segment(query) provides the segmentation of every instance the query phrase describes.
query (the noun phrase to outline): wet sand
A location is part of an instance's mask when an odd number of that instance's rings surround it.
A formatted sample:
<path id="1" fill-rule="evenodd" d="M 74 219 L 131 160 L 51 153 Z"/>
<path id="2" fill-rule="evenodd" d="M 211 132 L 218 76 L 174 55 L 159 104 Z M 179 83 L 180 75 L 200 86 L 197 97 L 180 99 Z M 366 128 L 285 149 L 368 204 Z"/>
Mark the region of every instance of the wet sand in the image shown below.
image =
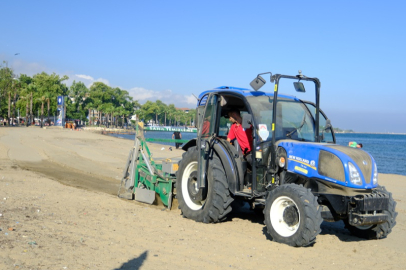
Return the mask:
<path id="1" fill-rule="evenodd" d="M 351 236 L 344 228 L 343 223 L 322 223 L 322 231 L 313 247 L 295 248 L 269 241 L 262 215 L 236 205 L 227 222 L 216 224 L 203 224 L 182 218 L 178 209 L 167 210 L 161 204 L 149 205 L 117 198 L 117 193 L 125 163 L 133 142 L 90 132 L 61 129 L 41 129 L 37 127 L 21 128 L 0 127 L 0 269 L 203 269 L 267 269 L 271 268 L 286 269 L 341 269 L 347 267 L 362 269 L 404 269 L 406 261 L 406 227 L 405 222 L 406 202 L 406 176 L 379 174 L 379 182 L 391 191 L 397 203 L 398 219 L 393 231 L 385 240 L 367 241 Z M 182 150 L 161 150 L 163 145 L 149 144 L 155 160 L 159 161 L 168 158 L 176 160 L 181 158 Z"/>

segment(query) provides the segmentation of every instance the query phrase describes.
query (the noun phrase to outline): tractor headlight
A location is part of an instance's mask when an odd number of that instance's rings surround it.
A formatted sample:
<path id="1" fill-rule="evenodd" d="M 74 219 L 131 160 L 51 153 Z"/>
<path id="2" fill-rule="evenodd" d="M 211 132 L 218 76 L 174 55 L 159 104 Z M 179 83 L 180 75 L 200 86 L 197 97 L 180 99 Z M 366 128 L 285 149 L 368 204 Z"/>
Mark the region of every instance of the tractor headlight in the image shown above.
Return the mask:
<path id="1" fill-rule="evenodd" d="M 374 169 L 373 180 L 373 184 L 376 185 L 377 185 L 378 181 L 378 175 L 377 166 L 375 162 L 374 164 Z"/>
<path id="2" fill-rule="evenodd" d="M 281 168 L 285 167 L 285 161 L 286 163 L 285 157 L 281 156 L 283 157 L 279 157 L 279 165 Z"/>
<path id="3" fill-rule="evenodd" d="M 361 177 L 358 171 L 354 165 L 350 162 L 348 162 L 348 164 L 350 179 L 351 183 L 355 185 L 362 185 L 362 182 Z"/>

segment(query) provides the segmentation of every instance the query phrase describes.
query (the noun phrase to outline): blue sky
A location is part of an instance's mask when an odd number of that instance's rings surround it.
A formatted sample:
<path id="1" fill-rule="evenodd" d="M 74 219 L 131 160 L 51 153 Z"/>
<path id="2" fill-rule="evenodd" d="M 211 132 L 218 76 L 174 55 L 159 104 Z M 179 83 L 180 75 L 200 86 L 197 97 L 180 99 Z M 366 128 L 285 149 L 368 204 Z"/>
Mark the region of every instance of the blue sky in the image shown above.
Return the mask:
<path id="1" fill-rule="evenodd" d="M 69 82 L 81 80 L 89 86 L 93 81 L 101 81 L 113 87 L 119 87 L 128 91 L 133 97 L 141 102 L 159 99 L 168 104 L 173 103 L 178 107 L 194 107 L 196 101 L 192 94 L 197 95 L 204 90 L 223 85 L 248 87 L 251 80 L 259 73 L 270 71 L 274 73 L 296 75 L 299 68 L 306 76 L 319 78 L 321 82 L 321 107 L 331 120 L 335 127 L 363 132 L 387 132 L 406 133 L 406 90 L 404 85 L 406 56 L 405 44 L 406 40 L 406 1 L 185 1 L 36 1 L 2 0 L 0 4 L 1 15 L 0 32 L 0 60 L 5 61 L 18 73 L 33 75 L 42 71 L 70 76 Z M 264 90 L 273 91 L 269 83 Z M 313 93 L 307 93 L 308 99 L 313 99 Z M 288 86 L 286 93 L 295 94 Z"/>

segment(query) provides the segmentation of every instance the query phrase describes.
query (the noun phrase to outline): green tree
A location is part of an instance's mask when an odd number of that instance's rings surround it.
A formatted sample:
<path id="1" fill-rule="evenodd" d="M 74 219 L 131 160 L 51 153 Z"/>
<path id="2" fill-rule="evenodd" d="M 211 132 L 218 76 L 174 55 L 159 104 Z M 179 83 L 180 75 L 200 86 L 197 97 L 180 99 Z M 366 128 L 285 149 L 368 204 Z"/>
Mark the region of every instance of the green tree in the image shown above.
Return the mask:
<path id="1" fill-rule="evenodd" d="M 33 82 L 28 85 L 27 86 L 27 93 L 29 93 L 30 97 L 30 122 L 33 123 L 34 121 L 33 106 L 34 96 L 36 96 L 37 89 L 35 83 L 34 84 Z"/>
<path id="2" fill-rule="evenodd" d="M 19 98 L 16 103 L 19 110 L 21 112 L 20 115 L 23 116 L 23 112 L 25 108 L 25 118 L 27 127 L 29 123 L 31 118 L 30 113 L 32 114 L 32 92 L 33 88 L 32 79 L 31 77 L 24 74 L 20 74 L 19 78 L 20 86 Z M 31 108 L 31 111 L 28 109 Z"/>
<path id="3" fill-rule="evenodd" d="M 194 123 L 196 116 L 196 109 L 190 109 L 188 113 L 189 123 L 190 126 L 193 126 L 194 124 Z"/>
<path id="4" fill-rule="evenodd" d="M 169 104 L 168 107 L 168 116 L 170 120 L 169 123 L 169 125 L 175 125 L 175 120 L 176 108 L 174 104 Z M 173 122 L 170 121 L 172 120 Z"/>
<path id="5" fill-rule="evenodd" d="M 87 109 L 85 108 L 86 104 L 86 102 L 90 102 L 92 101 L 86 99 L 89 97 L 90 92 L 83 82 L 78 82 L 74 81 L 70 87 L 69 90 L 69 96 L 72 100 L 74 112 L 72 112 L 72 115 L 74 115 L 74 118 L 84 120 L 82 119 L 86 117 L 86 113 Z"/>
<path id="6" fill-rule="evenodd" d="M 2 63 L 6 65 L 5 67 L 1 67 L 0 72 L 0 109 L 2 109 L 2 112 L 6 107 L 7 109 L 7 120 L 11 119 L 10 118 L 11 106 L 11 96 L 12 96 L 14 92 L 13 85 L 13 79 L 14 75 L 12 69 L 7 67 L 7 63 L 8 62 L 2 61 L 4 62 Z"/>
<path id="7" fill-rule="evenodd" d="M 95 118 L 91 112 L 95 110 L 96 108 L 92 101 L 90 100 L 92 99 L 87 99 L 87 102 L 85 106 L 85 109 L 88 110 L 89 124 L 93 124 L 95 120 Z"/>
<path id="8" fill-rule="evenodd" d="M 40 96 L 42 97 L 38 97 L 37 100 L 38 101 L 41 103 L 41 119 L 40 117 L 41 121 L 41 129 L 43 126 L 43 116 L 44 104 L 46 99 L 45 96 Z"/>
<path id="9" fill-rule="evenodd" d="M 159 108 L 157 104 L 152 102 L 153 101 L 147 101 L 143 106 L 142 104 L 141 110 L 143 110 L 144 120 L 147 123 L 155 117 L 156 124 L 157 122 L 157 117 L 159 110 Z"/>
<path id="10" fill-rule="evenodd" d="M 29 106 L 31 98 L 31 94 L 29 93 L 25 93 L 25 95 L 20 96 L 20 98 L 18 102 L 22 105 L 20 107 L 24 105 L 25 102 L 25 123 L 28 128 L 29 122 L 28 112 L 29 114 Z"/>
<path id="11" fill-rule="evenodd" d="M 37 103 L 34 104 L 34 107 L 39 108 L 39 103 L 41 106 L 41 119 L 43 120 L 43 104 L 48 98 L 49 100 L 50 113 L 55 114 L 57 109 L 57 96 L 61 95 L 65 97 L 68 93 L 68 89 L 63 82 L 69 78 L 65 75 L 61 77 L 55 73 L 49 74 L 43 72 L 33 76 L 33 82 L 35 86 L 34 99 Z M 71 107 L 67 105 L 67 117 L 70 112 Z"/>
<path id="12" fill-rule="evenodd" d="M 95 82 L 90 88 L 90 98 L 89 102 L 92 102 L 98 112 L 98 119 L 101 123 L 103 119 L 103 115 L 105 111 L 106 106 L 104 104 L 108 103 L 112 103 L 113 99 L 113 93 L 112 88 L 101 82 Z M 106 120 L 105 116 L 104 119 L 104 125 L 106 121 Z"/>

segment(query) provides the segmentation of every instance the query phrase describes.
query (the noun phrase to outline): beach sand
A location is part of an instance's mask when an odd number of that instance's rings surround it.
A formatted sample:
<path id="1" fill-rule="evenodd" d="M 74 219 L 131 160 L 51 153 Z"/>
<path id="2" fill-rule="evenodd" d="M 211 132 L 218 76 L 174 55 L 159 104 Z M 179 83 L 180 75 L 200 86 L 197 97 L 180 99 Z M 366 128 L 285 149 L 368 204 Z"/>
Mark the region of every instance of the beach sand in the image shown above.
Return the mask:
<path id="1" fill-rule="evenodd" d="M 217 224 L 202 224 L 181 217 L 179 209 L 166 210 L 162 204 L 150 205 L 118 198 L 117 193 L 125 164 L 133 142 L 90 132 L 61 129 L 43 129 L 36 127 L 1 127 L 0 135 L 0 269 L 341 269 L 345 268 L 364 269 L 406 269 L 406 225 L 405 221 L 406 203 L 406 176 L 379 174 L 379 182 L 392 192 L 397 204 L 397 224 L 387 239 L 367 241 L 352 236 L 345 230 L 342 222 L 322 224 L 322 231 L 314 245 L 306 248 L 294 248 L 268 240 L 262 216 L 246 208 L 233 210 L 228 221 Z M 156 161 L 170 158 L 174 160 L 180 159 L 183 150 L 169 151 L 167 146 L 149 144 Z"/>

